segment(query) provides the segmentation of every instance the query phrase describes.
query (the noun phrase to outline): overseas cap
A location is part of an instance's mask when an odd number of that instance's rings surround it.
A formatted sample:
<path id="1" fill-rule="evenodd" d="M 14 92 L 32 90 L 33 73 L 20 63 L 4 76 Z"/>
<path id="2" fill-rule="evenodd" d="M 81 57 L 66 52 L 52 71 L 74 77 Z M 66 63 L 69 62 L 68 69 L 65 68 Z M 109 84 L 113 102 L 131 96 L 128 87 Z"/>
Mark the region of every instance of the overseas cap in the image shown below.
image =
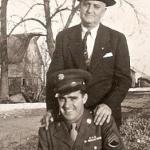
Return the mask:
<path id="1" fill-rule="evenodd" d="M 78 90 L 85 89 L 86 89 L 86 87 L 91 77 L 91 74 L 88 72 L 84 70 L 78 69 L 65 69 L 67 70 L 62 70 L 54 73 L 49 76 L 48 75 L 48 80 L 50 85 L 53 89 L 55 93 L 57 93 L 62 94 L 67 93 Z"/>
<path id="2" fill-rule="evenodd" d="M 108 6 L 111 6 L 115 4 L 116 2 L 113 0 L 93 0 L 96 1 L 100 1 L 105 3 L 107 7 Z M 83 0 L 79 0 L 77 1 L 81 1 Z M 85 0 L 85 1 L 86 1 L 87 0 Z"/>

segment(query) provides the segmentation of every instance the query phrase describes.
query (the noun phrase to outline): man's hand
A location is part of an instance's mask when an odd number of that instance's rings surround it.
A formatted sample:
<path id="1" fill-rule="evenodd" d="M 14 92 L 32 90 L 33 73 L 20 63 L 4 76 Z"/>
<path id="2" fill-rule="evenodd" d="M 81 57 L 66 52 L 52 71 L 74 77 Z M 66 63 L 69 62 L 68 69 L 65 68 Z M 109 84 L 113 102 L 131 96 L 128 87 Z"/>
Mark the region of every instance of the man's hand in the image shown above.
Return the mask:
<path id="1" fill-rule="evenodd" d="M 105 104 L 100 104 L 95 108 L 94 113 L 95 117 L 94 118 L 94 123 L 97 125 L 103 125 L 104 122 L 107 121 L 105 122 L 109 123 L 111 117 L 112 111 L 109 106 L 108 106 Z"/>
<path id="2" fill-rule="evenodd" d="M 53 122 L 54 119 L 53 119 L 51 111 L 47 111 L 41 120 L 41 125 L 43 128 L 44 126 L 46 130 L 48 130 L 49 122 Z"/>

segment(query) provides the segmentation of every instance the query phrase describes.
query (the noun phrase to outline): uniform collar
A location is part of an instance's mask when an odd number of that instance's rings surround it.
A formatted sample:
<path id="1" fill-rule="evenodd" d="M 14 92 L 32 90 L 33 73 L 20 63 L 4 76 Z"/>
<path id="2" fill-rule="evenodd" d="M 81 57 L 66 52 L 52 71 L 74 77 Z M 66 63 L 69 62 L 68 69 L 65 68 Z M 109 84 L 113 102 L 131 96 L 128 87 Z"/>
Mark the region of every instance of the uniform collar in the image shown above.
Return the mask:
<path id="1" fill-rule="evenodd" d="M 78 143 L 80 145 L 81 143 L 82 145 L 85 137 L 83 136 L 84 134 L 89 132 L 90 131 L 94 131 L 93 127 L 95 127 L 91 124 L 93 124 L 92 118 L 94 117 L 85 109 L 82 117 L 80 121 L 81 121 L 80 124 L 81 128 L 80 126 L 79 129 L 77 137 L 76 142 L 74 143 L 70 137 L 70 135 L 68 131 L 67 127 L 64 121 L 65 120 L 61 120 L 56 123 L 56 127 L 54 129 L 53 134 L 56 138 L 56 139 L 61 141 L 63 142 L 70 147 L 74 146 L 72 145 L 76 143 Z"/>
<path id="2" fill-rule="evenodd" d="M 81 122 L 83 117 L 82 118 L 83 115 L 79 118 L 80 119 L 75 122 L 77 126 L 77 128 L 76 126 L 77 130 L 79 130 Z M 66 126 L 69 132 L 70 132 L 71 128 L 71 123 L 66 121 L 65 122 Z"/>

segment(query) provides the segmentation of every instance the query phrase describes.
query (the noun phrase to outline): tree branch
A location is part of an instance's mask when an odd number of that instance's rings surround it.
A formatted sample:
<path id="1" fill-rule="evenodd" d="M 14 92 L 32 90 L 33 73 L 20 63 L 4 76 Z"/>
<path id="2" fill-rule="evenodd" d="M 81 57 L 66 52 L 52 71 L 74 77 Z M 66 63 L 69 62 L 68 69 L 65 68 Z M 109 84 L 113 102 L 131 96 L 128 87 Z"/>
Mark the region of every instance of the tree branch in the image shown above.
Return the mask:
<path id="1" fill-rule="evenodd" d="M 75 2 L 74 5 L 71 7 L 73 7 L 70 15 L 64 28 L 68 28 L 75 14 L 79 8 L 79 4 L 75 7 L 74 8 Z"/>
<path id="2" fill-rule="evenodd" d="M 60 10 L 60 15 L 61 21 L 64 27 L 64 23 L 61 11 Z M 57 6 L 58 9 L 59 6 L 57 0 L 55 0 L 55 2 Z M 66 0 L 64 2 L 65 5 Z"/>
<path id="3" fill-rule="evenodd" d="M 52 14 L 50 18 L 53 19 L 51 18 L 55 17 L 56 14 L 63 11 L 68 10 L 70 9 L 66 7 L 67 8 L 58 9 Z"/>
<path id="4" fill-rule="evenodd" d="M 130 6 L 133 10 L 137 19 L 138 23 L 139 24 L 140 24 L 140 20 L 138 15 L 139 13 L 132 3 L 128 2 L 127 0 L 123 0 L 124 2 Z"/>
<path id="5" fill-rule="evenodd" d="M 10 30 L 9 37 L 15 29 L 22 23 L 27 21 L 31 21 L 31 20 L 35 21 L 39 23 L 45 28 L 46 28 L 46 26 L 43 22 L 38 19 L 34 18 L 26 18 L 28 19 L 23 19 L 15 25 L 11 31 Z"/>
<path id="6" fill-rule="evenodd" d="M 37 3 L 33 5 L 32 5 L 26 13 L 22 18 L 25 18 L 34 7 L 39 5 L 40 7 L 40 5 L 44 6 L 45 5 L 41 3 Z"/>

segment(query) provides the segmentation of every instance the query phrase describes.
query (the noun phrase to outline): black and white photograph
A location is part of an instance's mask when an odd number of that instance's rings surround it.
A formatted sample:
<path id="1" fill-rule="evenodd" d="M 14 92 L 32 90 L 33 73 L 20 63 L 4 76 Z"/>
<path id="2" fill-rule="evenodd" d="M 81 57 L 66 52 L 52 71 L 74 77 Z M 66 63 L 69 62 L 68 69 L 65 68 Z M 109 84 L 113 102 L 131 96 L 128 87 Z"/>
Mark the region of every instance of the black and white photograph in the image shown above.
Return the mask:
<path id="1" fill-rule="evenodd" d="M 0 150 L 150 150 L 150 0 L 25 0 L 0 0 Z"/>

